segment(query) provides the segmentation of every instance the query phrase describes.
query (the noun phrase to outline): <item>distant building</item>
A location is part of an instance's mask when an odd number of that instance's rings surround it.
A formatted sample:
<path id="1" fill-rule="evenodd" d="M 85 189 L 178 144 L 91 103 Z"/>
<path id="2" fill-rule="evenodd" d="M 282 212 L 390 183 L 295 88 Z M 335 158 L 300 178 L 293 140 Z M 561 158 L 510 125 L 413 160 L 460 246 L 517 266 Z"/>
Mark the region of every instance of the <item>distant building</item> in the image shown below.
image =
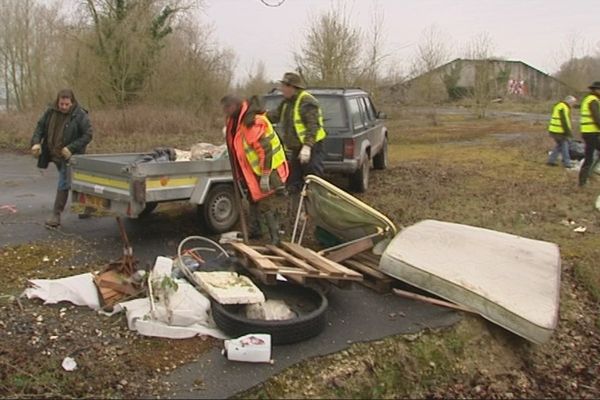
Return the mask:
<path id="1" fill-rule="evenodd" d="M 390 86 L 388 95 L 394 100 L 401 102 L 411 102 L 423 98 L 425 92 L 431 98 L 431 92 L 435 93 L 434 100 L 454 100 L 472 96 L 479 87 L 485 86 L 490 98 L 523 98 L 539 100 L 552 100 L 560 98 L 568 94 L 576 93 L 576 90 L 555 78 L 521 61 L 493 59 L 482 60 L 457 58 L 433 70 L 406 81 Z"/>

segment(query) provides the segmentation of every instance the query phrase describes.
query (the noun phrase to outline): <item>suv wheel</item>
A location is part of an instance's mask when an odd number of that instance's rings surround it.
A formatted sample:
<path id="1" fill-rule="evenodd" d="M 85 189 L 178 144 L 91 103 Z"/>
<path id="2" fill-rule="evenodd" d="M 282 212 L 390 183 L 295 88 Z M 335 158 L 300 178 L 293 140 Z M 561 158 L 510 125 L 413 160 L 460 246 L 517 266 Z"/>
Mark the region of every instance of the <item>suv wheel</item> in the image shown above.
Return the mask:
<path id="1" fill-rule="evenodd" d="M 382 148 L 378 154 L 373 157 L 373 165 L 375 169 L 380 170 L 386 169 L 388 166 L 388 141 L 387 136 L 384 140 Z"/>
<path id="2" fill-rule="evenodd" d="M 361 193 L 365 192 L 368 188 L 369 177 L 370 165 L 369 159 L 367 155 L 361 160 L 361 164 L 359 168 L 355 173 L 350 176 L 350 189 L 355 192 Z"/>

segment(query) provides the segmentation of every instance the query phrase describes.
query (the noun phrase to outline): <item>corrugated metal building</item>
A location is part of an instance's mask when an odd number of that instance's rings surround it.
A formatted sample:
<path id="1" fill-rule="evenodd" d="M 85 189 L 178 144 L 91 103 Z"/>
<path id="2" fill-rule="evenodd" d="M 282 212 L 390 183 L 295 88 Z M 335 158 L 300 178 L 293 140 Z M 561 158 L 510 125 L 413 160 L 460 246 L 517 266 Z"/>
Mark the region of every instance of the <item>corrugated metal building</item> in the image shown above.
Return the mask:
<path id="1" fill-rule="evenodd" d="M 431 91 L 436 93 L 435 100 L 447 100 L 458 99 L 472 96 L 479 86 L 485 84 L 490 98 L 526 98 L 540 100 L 553 100 L 563 97 L 568 94 L 573 94 L 577 91 L 555 78 L 521 61 L 492 59 L 480 60 L 458 58 L 422 75 L 395 85 L 389 88 L 389 94 L 395 101 L 408 102 L 412 101 L 417 97 L 422 99 L 425 90 L 431 98 Z"/>

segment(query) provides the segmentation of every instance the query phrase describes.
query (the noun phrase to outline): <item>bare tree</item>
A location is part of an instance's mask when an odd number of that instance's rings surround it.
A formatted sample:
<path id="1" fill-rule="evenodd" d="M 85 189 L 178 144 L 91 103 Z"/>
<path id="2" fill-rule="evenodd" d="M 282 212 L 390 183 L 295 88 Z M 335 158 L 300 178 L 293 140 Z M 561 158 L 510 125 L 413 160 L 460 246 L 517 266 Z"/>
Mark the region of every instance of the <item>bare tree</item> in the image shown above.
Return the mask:
<path id="1" fill-rule="evenodd" d="M 467 50 L 468 57 L 473 60 L 475 70 L 474 72 L 473 97 L 478 118 L 485 118 L 487 109 L 492 99 L 497 96 L 498 91 L 497 82 L 497 75 L 494 66 L 494 61 L 492 58 L 492 54 L 494 46 L 493 41 L 488 33 L 482 33 L 475 37 L 469 42 Z"/>
<path id="2" fill-rule="evenodd" d="M 596 56 L 593 56 L 594 51 L 585 38 L 573 32 L 566 40 L 562 48 L 559 56 L 562 61 L 555 76 L 568 85 L 578 90 L 584 90 L 590 82 L 600 76 L 600 45 L 597 46 Z"/>
<path id="3" fill-rule="evenodd" d="M 259 61 L 251 70 L 248 74 L 246 81 L 239 90 L 245 95 L 248 96 L 257 95 L 261 95 L 265 93 L 270 87 L 270 83 L 266 77 L 266 66 L 263 61 Z"/>
<path id="4" fill-rule="evenodd" d="M 330 10 L 314 18 L 306 33 L 305 42 L 298 51 L 294 52 L 294 58 L 297 65 L 305 77 L 311 84 L 344 85 L 353 84 L 361 71 L 360 59 L 361 55 L 361 31 L 353 26 L 350 18 L 350 14 L 342 4 L 333 5 Z"/>
<path id="5" fill-rule="evenodd" d="M 411 69 L 411 74 L 413 77 L 420 76 L 414 82 L 410 90 L 409 101 L 424 104 L 430 107 L 430 112 L 429 116 L 434 125 L 438 124 L 436 108 L 438 104 L 447 98 L 445 87 L 440 73 L 435 70 L 448 60 L 450 52 L 449 47 L 445 39 L 445 34 L 435 25 L 433 25 L 423 31 L 419 42 L 417 48 L 416 56 Z"/>
<path id="6" fill-rule="evenodd" d="M 385 41 L 385 18 L 382 10 L 376 2 L 372 10 L 370 25 L 369 29 L 366 33 L 363 42 L 364 43 L 365 55 L 363 63 L 363 71 L 357 82 L 366 88 L 370 92 L 377 97 L 378 91 L 378 85 L 380 81 L 382 64 L 389 54 L 384 51 Z"/>
<path id="7" fill-rule="evenodd" d="M 57 6 L 48 7 L 45 2 L 32 0 L 6 0 L 0 3 L 0 63 L 5 94 L 5 105 L 7 109 L 13 107 L 20 111 L 47 100 L 49 92 L 56 90 L 55 83 L 60 81 L 60 72 L 61 64 L 59 55 L 60 43 L 60 20 Z"/>
<path id="8" fill-rule="evenodd" d="M 163 4 L 157 0 L 86 0 L 85 5 L 94 35 L 88 37 L 87 48 L 97 59 L 96 69 L 102 70 L 102 80 L 106 89 L 98 95 L 101 101 L 110 103 L 115 102 L 121 106 L 137 97 L 144 87 L 156 64 L 160 50 L 164 45 L 165 38 L 172 33 L 171 21 L 183 8 Z"/>

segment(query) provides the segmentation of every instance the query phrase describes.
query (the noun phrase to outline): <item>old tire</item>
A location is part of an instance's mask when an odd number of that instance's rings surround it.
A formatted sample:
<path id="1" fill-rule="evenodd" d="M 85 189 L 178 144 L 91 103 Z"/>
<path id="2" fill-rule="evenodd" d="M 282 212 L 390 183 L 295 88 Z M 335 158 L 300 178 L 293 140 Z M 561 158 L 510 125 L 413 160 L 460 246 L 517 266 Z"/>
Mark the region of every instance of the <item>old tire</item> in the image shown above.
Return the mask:
<path id="1" fill-rule="evenodd" d="M 364 156 L 362 160 L 358 170 L 353 174 L 349 177 L 350 189 L 355 192 L 360 193 L 365 192 L 368 188 L 369 176 L 370 168 L 370 164 L 368 156 Z"/>
<path id="2" fill-rule="evenodd" d="M 205 200 L 204 204 L 198 207 L 198 212 L 204 226 L 212 233 L 222 233 L 231 230 L 236 223 L 239 217 L 239 211 L 235 204 L 234 191 L 232 186 L 228 184 L 220 184 L 211 188 Z"/>
<path id="3" fill-rule="evenodd" d="M 157 208 L 158 204 L 157 202 L 148 202 L 145 204 L 145 208 L 142 211 L 138 216 L 138 218 L 143 218 L 148 216 L 149 215 Z"/>
<path id="4" fill-rule="evenodd" d="M 228 335 L 236 337 L 251 333 L 260 333 L 271 334 L 272 344 L 287 344 L 299 342 L 315 336 L 322 332 L 326 325 L 326 310 L 328 306 L 327 298 L 320 292 L 307 287 L 287 283 L 270 286 L 262 286 L 261 289 L 267 299 L 282 299 L 298 316 L 289 320 L 271 321 L 248 319 L 245 315 L 245 305 L 223 305 L 212 300 L 212 315 L 217 326 Z"/>
<path id="5" fill-rule="evenodd" d="M 378 154 L 373 157 L 373 165 L 374 169 L 381 170 L 385 170 L 388 166 L 388 141 L 387 136 L 384 140 L 382 148 Z"/>

